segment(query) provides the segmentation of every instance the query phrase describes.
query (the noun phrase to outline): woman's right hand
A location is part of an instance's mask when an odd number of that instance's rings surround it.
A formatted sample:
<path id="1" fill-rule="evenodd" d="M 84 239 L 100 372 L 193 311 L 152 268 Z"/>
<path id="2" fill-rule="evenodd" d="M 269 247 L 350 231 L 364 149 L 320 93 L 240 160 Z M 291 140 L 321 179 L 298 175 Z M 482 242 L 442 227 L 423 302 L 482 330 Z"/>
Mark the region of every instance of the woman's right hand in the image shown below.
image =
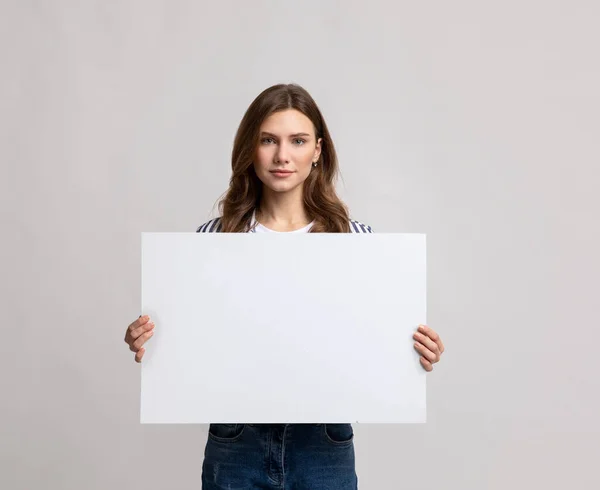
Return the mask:
<path id="1" fill-rule="evenodd" d="M 150 321 L 149 315 L 141 316 L 128 326 L 125 336 L 125 342 L 128 344 L 131 351 L 135 352 L 135 361 L 140 363 L 145 351 L 143 346 L 148 339 L 151 338 L 154 332 L 154 323 Z"/>

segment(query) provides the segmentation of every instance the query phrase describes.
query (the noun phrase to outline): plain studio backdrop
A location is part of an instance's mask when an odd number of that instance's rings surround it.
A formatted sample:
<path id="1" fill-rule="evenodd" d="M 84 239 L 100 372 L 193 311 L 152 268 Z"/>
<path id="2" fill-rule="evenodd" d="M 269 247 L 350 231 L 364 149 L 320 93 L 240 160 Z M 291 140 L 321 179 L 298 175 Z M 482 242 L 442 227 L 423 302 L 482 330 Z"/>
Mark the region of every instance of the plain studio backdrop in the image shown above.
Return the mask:
<path id="1" fill-rule="evenodd" d="M 191 232 L 216 213 L 212 206 L 228 186 L 233 135 L 246 107 L 263 89 L 277 82 L 303 84 L 321 107 L 337 147 L 344 179 L 338 187 L 354 216 L 380 232 L 416 232 L 428 234 L 428 323 L 441 334 L 448 350 L 427 380 L 428 419 L 425 425 L 355 426 L 359 487 L 366 489 L 555 489 L 599 487 L 599 286 L 600 44 L 598 1 L 410 2 L 360 1 L 53 1 L 2 1 L 0 9 L 0 188 L 2 231 L 0 374 L 0 488 L 5 489 L 198 489 L 207 425 L 139 425 L 140 369 L 123 340 L 126 326 L 140 314 L 140 232 Z"/>

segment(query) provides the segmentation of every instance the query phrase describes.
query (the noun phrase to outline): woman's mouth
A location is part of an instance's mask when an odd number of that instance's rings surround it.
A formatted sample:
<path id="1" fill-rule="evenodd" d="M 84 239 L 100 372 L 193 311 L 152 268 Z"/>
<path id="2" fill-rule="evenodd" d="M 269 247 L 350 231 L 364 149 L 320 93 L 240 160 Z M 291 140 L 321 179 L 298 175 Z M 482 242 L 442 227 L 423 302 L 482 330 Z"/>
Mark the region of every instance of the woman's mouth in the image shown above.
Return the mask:
<path id="1" fill-rule="evenodd" d="M 288 177 L 294 173 L 294 172 L 286 170 L 276 170 L 269 172 L 273 175 L 277 177 L 282 178 Z"/>

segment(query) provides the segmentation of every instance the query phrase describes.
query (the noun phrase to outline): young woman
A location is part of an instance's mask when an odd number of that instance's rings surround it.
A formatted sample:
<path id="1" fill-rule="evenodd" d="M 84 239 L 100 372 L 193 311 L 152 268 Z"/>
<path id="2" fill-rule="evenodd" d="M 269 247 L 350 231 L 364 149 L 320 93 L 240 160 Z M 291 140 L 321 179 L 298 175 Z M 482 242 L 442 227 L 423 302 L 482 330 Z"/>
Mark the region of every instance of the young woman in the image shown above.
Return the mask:
<path id="1" fill-rule="evenodd" d="M 232 156 L 232 174 L 228 191 L 220 203 L 220 216 L 201 225 L 197 232 L 215 232 L 372 233 L 371 227 L 350 218 L 346 207 L 337 196 L 334 186 L 338 171 L 338 164 L 333 142 L 319 108 L 307 91 L 297 85 L 274 85 L 261 93 L 252 103 L 242 119 L 235 138 Z M 266 489 L 349 490 L 357 488 L 352 425 L 347 424 L 211 424 L 205 450 L 202 474 L 203 489 Z M 414 335 L 414 346 L 421 356 L 420 361 L 425 370 L 431 371 L 443 352 L 444 347 L 438 335 L 426 325 L 420 325 Z M 128 327 L 125 340 L 135 353 L 135 361 L 141 362 L 145 350 L 143 346 L 153 333 L 154 325 L 147 316 L 142 316 Z"/>

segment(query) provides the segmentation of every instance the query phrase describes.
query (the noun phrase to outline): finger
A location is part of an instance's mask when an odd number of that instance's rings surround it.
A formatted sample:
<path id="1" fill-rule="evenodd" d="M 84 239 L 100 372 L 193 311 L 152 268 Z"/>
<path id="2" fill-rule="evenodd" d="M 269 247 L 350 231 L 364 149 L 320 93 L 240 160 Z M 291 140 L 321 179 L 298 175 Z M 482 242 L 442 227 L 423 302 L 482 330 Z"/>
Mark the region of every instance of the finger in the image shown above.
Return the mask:
<path id="1" fill-rule="evenodd" d="M 132 340 L 136 340 L 138 338 L 143 334 L 146 332 L 153 330 L 154 326 L 155 326 L 153 322 L 147 322 L 147 323 L 130 332 L 130 337 Z"/>
<path id="2" fill-rule="evenodd" d="M 417 341 L 414 345 L 416 350 L 424 357 L 429 361 L 432 363 L 437 362 L 437 358 L 436 354 L 432 352 L 428 349 L 422 344 L 418 342 Z"/>
<path id="3" fill-rule="evenodd" d="M 136 353 L 135 357 L 135 361 L 139 363 L 140 363 L 145 352 L 145 350 L 146 349 L 142 348 Z"/>
<path id="4" fill-rule="evenodd" d="M 140 336 L 131 346 L 137 350 L 139 350 L 145 343 L 154 333 L 154 331 L 149 331 Z"/>
<path id="5" fill-rule="evenodd" d="M 141 316 L 129 325 L 127 330 L 130 332 L 139 327 L 142 325 L 146 324 L 149 320 L 149 316 L 147 315 L 143 315 L 145 316 Z"/>
<path id="6" fill-rule="evenodd" d="M 440 353 L 444 353 L 444 347 L 440 337 L 439 336 L 435 331 L 428 326 L 426 325 L 419 325 L 419 326 L 418 330 L 422 333 L 427 336 L 437 344 L 439 349 Z"/>
<path id="7" fill-rule="evenodd" d="M 436 355 L 438 360 L 441 354 L 438 344 L 436 343 L 428 337 L 418 332 L 416 332 L 412 337 L 419 342 Z"/>
<path id="8" fill-rule="evenodd" d="M 433 370 L 433 366 L 426 358 L 422 357 L 420 357 L 420 361 L 422 366 L 423 366 L 426 371 L 430 372 Z"/>

